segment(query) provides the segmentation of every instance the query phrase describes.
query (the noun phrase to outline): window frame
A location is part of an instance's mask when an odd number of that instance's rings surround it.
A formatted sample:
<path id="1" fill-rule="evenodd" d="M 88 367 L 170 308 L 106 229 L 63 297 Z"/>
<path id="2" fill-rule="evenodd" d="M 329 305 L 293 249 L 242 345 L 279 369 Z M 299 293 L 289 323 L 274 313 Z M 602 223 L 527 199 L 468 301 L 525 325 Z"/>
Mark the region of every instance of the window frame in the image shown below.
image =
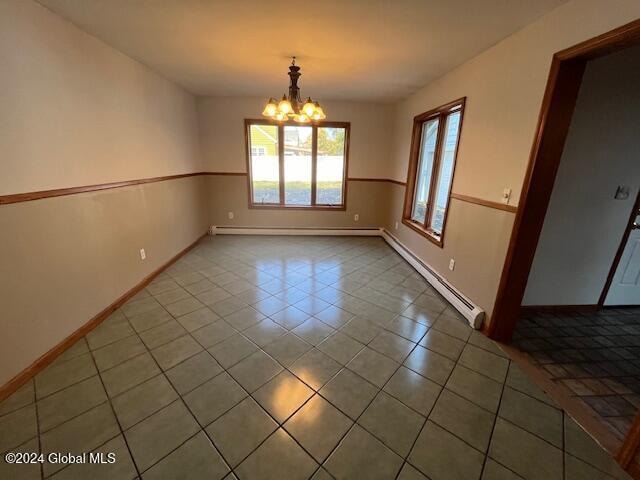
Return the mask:
<path id="1" fill-rule="evenodd" d="M 466 97 L 458 99 L 418 115 L 414 117 L 405 195 L 403 212 L 402 223 L 440 247 L 443 247 L 452 188 L 455 176 L 457 160 L 462 132 Z M 435 188 L 439 179 L 440 164 L 442 159 L 442 149 L 446 127 L 446 122 L 448 115 L 460 111 L 460 117 L 450 185 L 449 184 L 442 225 L 442 232 L 438 235 L 431 227 L 431 221 L 432 211 L 436 194 Z M 422 144 L 422 130 L 425 123 L 438 118 L 438 129 L 433 161 L 431 169 L 431 175 L 424 223 L 419 223 L 412 219 L 416 188 L 417 169 L 419 164 Z"/>
<path id="2" fill-rule="evenodd" d="M 248 205 L 250 209 L 259 209 L 270 210 L 274 209 L 346 211 L 350 136 L 350 122 L 324 121 L 305 123 L 300 123 L 293 121 L 280 122 L 267 119 L 245 119 L 244 123 L 245 131 L 245 144 L 248 187 Z M 288 205 L 284 203 L 285 199 L 284 164 L 285 159 L 284 152 L 284 126 L 312 126 L 312 145 L 311 200 L 311 205 Z M 279 174 L 279 194 L 280 202 L 267 204 L 253 202 L 253 184 L 251 162 L 251 140 L 250 129 L 251 125 L 269 125 L 278 127 L 278 152 Z M 318 128 L 345 128 L 345 136 L 341 203 L 334 205 L 316 203 L 317 191 L 317 148 Z"/>

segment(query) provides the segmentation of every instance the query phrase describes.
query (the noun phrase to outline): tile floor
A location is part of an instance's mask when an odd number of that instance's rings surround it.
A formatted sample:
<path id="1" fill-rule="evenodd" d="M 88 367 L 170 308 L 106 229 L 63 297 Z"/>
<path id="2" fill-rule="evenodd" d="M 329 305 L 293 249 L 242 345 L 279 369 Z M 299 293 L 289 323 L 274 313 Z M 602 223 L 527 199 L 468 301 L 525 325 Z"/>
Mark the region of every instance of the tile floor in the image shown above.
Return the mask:
<path id="1" fill-rule="evenodd" d="M 335 237 L 218 237 L 208 237 L 10 398 L 0 404 L 0 451 L 116 453 L 116 463 L 97 465 L 9 465 L 0 461 L 0 478 L 219 479 L 476 479 L 577 479 L 626 478 L 611 458 L 511 362 L 495 344 L 471 329 L 423 279 L 379 238 Z"/>
<path id="2" fill-rule="evenodd" d="M 640 308 L 606 309 L 594 314 L 575 313 L 571 314 L 559 314 L 532 312 L 525 315 L 518 323 L 513 345 L 527 353 L 551 378 L 567 387 L 575 397 L 595 412 L 618 438 L 624 438 L 640 405 Z"/>

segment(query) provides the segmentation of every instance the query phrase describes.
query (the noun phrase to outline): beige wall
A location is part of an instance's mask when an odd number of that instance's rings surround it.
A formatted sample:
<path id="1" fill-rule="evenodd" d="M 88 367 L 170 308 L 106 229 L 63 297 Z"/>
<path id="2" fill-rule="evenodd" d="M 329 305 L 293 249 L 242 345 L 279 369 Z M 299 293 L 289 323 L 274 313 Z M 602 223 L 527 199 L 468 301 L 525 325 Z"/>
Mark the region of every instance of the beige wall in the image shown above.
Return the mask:
<path id="1" fill-rule="evenodd" d="M 0 1 L 0 195 L 200 171 L 195 98 L 173 84 L 83 32 L 33 1 Z M 207 227 L 204 177 L 192 177 L 151 184 L 0 206 L 0 386 L 81 326 L 150 273 L 203 234 Z M 147 258 L 143 263 L 139 256 L 139 248 L 146 248 Z"/>
<path id="2" fill-rule="evenodd" d="M 384 182 L 348 182 L 347 211 L 287 210 L 257 210 L 248 208 L 247 180 L 245 176 L 210 176 L 208 180 L 208 206 L 212 225 L 294 227 L 381 227 L 387 218 L 389 185 Z M 211 172 L 247 172 L 244 123 L 245 118 L 259 118 L 266 99 L 255 97 L 200 97 L 198 101 L 200 140 L 204 169 Z M 350 121 L 350 135 L 348 176 L 358 178 L 385 178 L 389 156 L 393 107 L 385 104 L 322 101 L 330 121 Z M 228 219 L 228 212 L 234 212 L 234 220 Z M 355 213 L 359 213 L 359 222 L 354 221 Z"/>
<path id="3" fill-rule="evenodd" d="M 31 0 L 18 1 L 0 1 L 0 150 L 0 195 L 200 171 L 195 98 L 179 87 L 91 36 Z"/>
<path id="4" fill-rule="evenodd" d="M 245 118 L 260 118 L 266 99 L 257 97 L 199 97 L 198 102 L 200 137 L 204 169 L 208 171 L 225 172 L 246 172 L 246 157 L 244 123 Z M 347 121 L 351 123 L 350 139 L 349 176 L 364 178 L 385 178 L 388 172 L 387 164 L 389 158 L 391 133 L 393 120 L 393 106 L 384 104 L 321 101 L 330 121 Z M 286 85 L 286 76 L 283 80 L 283 89 Z"/>
<path id="5" fill-rule="evenodd" d="M 204 211 L 204 177 L 190 177 L 180 179 L 96 192 L 0 206 L 0 258 L 0 386 L 81 326 L 146 276 L 206 232 L 207 221 Z M 145 248 L 147 257 L 144 262 L 139 257 L 139 248 Z"/>
<path id="6" fill-rule="evenodd" d="M 388 182 L 352 181 L 348 183 L 346 211 L 319 211 L 274 209 L 274 210 L 248 209 L 248 188 L 246 176 L 207 176 L 207 195 L 210 224 L 218 226 L 301 227 L 319 227 L 379 228 L 384 224 L 389 214 L 389 197 L 390 191 Z M 228 211 L 234 211 L 234 220 L 228 219 Z M 354 213 L 359 215 L 359 221 L 354 221 Z"/>
<path id="7" fill-rule="evenodd" d="M 514 215 L 508 212 L 488 208 L 454 199 L 450 202 L 443 248 L 438 247 L 401 223 L 401 215 L 406 188 L 392 183 L 391 206 L 391 214 L 386 224 L 385 228 L 450 283 L 490 314 L 499 281 L 513 223 Z M 454 271 L 448 270 L 449 258 L 455 258 L 456 262 Z M 395 222 L 398 222 L 398 229 L 395 229 Z"/>
<path id="8" fill-rule="evenodd" d="M 406 180 L 412 120 L 415 115 L 466 95 L 467 101 L 453 188 L 453 192 L 499 202 L 504 187 L 513 189 L 511 204 L 516 205 L 522 186 L 550 64 L 553 53 L 603 33 L 640 17 L 640 3 L 636 0 L 574 0 L 557 9 L 425 87 L 399 104 L 396 109 L 393 146 L 387 176 L 400 181 Z M 402 224 L 396 234 L 407 245 L 413 245 L 425 262 L 433 266 L 463 292 L 491 315 L 493 308 L 503 261 L 514 215 L 497 210 L 474 206 L 464 206 L 454 199 L 447 223 L 444 249 L 434 246 Z M 401 217 L 401 202 L 394 206 L 390 224 Z M 451 257 L 456 259 L 456 271 L 450 272 L 446 267 Z"/>

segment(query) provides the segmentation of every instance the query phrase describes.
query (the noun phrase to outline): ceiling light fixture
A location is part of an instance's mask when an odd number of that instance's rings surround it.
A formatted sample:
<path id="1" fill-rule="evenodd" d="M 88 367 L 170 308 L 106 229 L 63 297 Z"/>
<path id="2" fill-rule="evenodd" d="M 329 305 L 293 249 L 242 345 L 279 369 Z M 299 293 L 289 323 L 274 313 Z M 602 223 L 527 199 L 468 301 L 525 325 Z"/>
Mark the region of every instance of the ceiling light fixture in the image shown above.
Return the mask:
<path id="1" fill-rule="evenodd" d="M 308 123 L 312 121 L 324 120 L 326 116 L 322 108 L 318 102 L 314 102 L 309 96 L 303 104 L 300 95 L 300 90 L 297 84 L 298 80 L 301 75 L 300 71 L 300 67 L 295 64 L 295 55 L 290 66 L 288 74 L 290 78 L 289 91 L 288 95 L 283 95 L 282 99 L 278 102 L 273 98 L 269 99 L 262 113 L 262 115 L 277 121 L 284 121 L 292 119 L 300 123 Z"/>

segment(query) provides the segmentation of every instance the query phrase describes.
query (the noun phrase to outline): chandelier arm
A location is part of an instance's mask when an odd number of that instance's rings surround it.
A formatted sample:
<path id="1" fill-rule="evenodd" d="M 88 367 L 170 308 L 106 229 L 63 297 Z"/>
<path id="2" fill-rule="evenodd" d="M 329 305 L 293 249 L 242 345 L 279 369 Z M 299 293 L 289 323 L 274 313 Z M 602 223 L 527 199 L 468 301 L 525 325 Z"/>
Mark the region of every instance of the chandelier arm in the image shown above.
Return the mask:
<path id="1" fill-rule="evenodd" d="M 275 99 L 269 99 L 263 111 L 263 115 L 278 120 L 284 120 L 290 117 L 301 123 L 306 123 L 312 120 L 321 120 L 327 117 L 318 103 L 312 101 L 310 97 L 304 102 L 301 97 L 298 81 L 301 75 L 299 66 L 294 63 L 296 59 L 294 55 L 288 73 L 290 79 L 288 95 L 285 94 L 276 107 Z"/>

